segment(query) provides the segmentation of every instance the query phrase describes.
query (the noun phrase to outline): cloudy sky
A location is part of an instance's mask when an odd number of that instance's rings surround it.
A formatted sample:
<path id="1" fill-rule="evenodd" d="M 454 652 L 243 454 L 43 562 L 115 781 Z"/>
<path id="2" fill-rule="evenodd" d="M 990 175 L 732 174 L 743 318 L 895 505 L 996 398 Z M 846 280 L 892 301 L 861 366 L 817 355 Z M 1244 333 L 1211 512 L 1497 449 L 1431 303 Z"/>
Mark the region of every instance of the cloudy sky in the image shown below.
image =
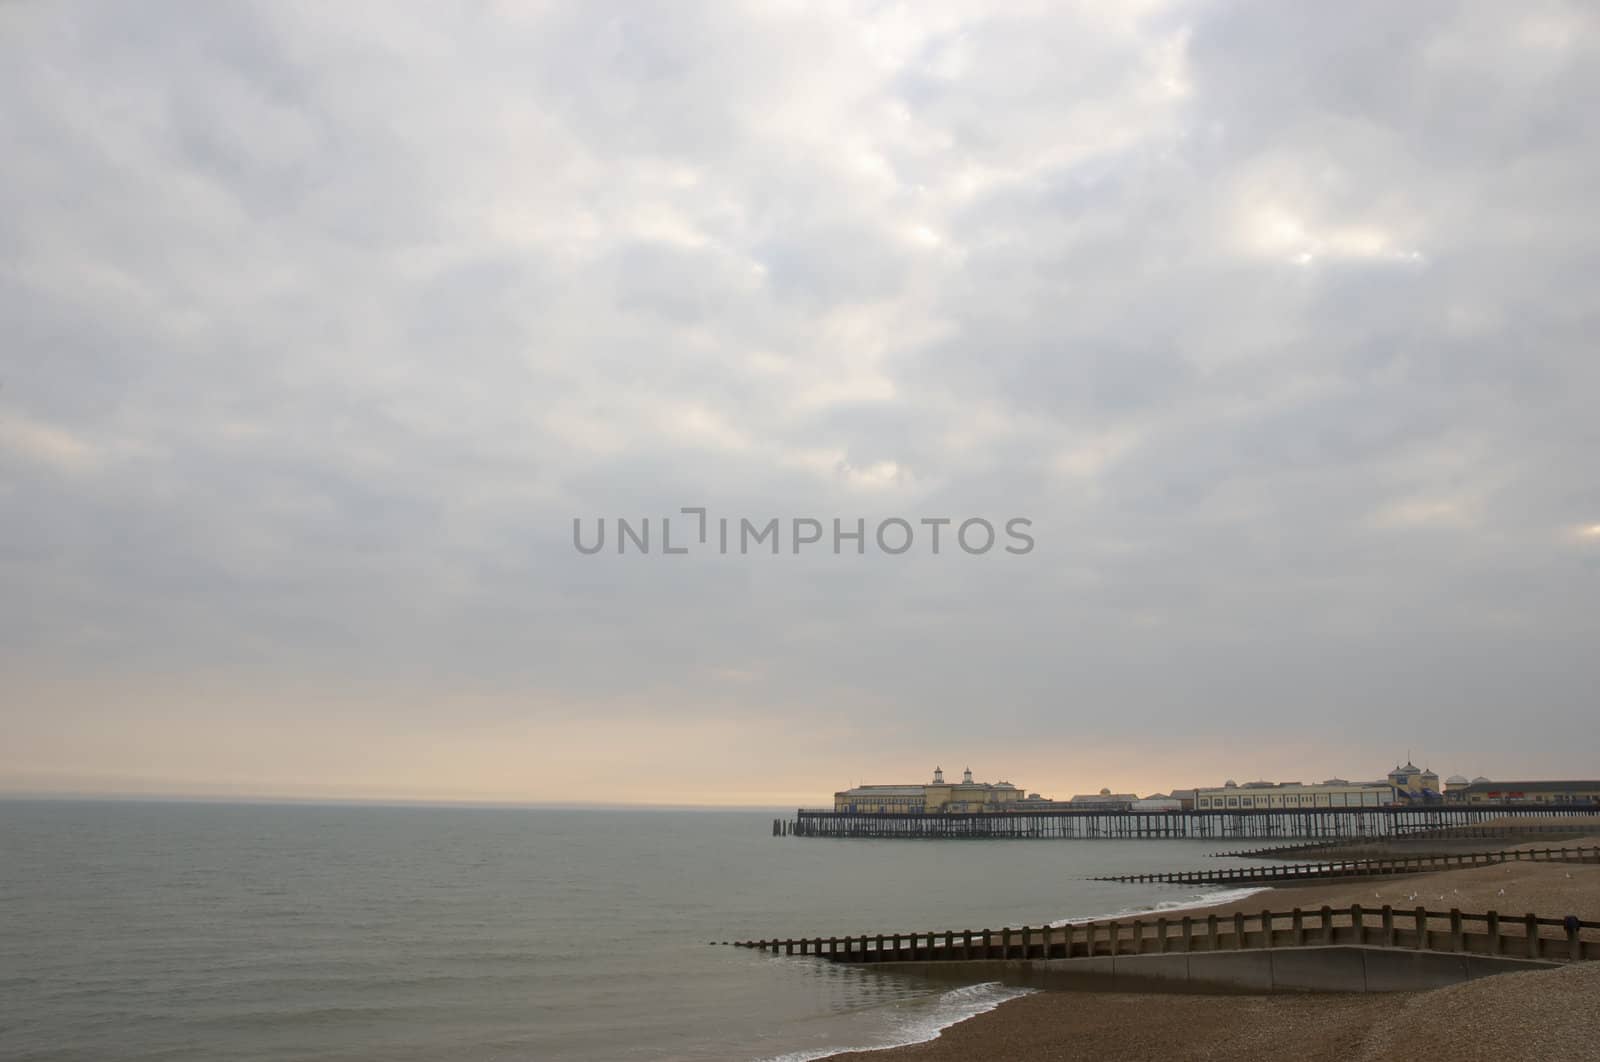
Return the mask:
<path id="1" fill-rule="evenodd" d="M 1600 775 L 1599 183 L 1600 14 L 1589 3 L 581 4 L 80 4 L 19 1 L 0 9 L 0 790 L 815 805 L 849 782 L 918 780 L 937 763 L 1055 795 L 1270 779 L 1375 778 L 1409 754 L 1444 774 Z M 879 551 L 870 529 L 891 518 L 1031 520 L 1031 552 Z M 683 507 L 783 526 L 779 555 L 698 546 Z M 651 552 L 580 554 L 572 530 L 623 517 L 655 524 Z M 867 521 L 866 551 L 789 548 L 793 519 Z M 661 553 L 660 518 L 694 550 Z"/>

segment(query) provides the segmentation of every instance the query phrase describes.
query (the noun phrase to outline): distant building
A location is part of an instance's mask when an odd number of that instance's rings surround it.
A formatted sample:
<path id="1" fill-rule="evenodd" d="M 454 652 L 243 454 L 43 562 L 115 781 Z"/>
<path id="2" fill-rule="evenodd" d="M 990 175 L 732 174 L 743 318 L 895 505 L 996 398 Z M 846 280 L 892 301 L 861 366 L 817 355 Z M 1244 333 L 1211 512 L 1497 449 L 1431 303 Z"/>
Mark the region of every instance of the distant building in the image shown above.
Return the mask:
<path id="1" fill-rule="evenodd" d="M 1387 782 L 1395 791 L 1396 799 L 1401 802 L 1418 803 L 1442 800 L 1438 774 L 1426 768 L 1419 768 L 1409 761 L 1403 766 L 1398 765 L 1388 774 Z"/>
<path id="2" fill-rule="evenodd" d="M 941 768 L 936 767 L 931 782 L 923 785 L 863 785 L 835 793 L 834 809 L 838 812 L 915 814 L 992 812 L 1011 809 L 1019 805 L 1052 803 L 1033 793 L 1025 798 L 1021 789 L 1006 781 L 994 783 L 974 782 L 970 768 L 965 771 L 961 782 L 946 782 Z"/>
<path id="3" fill-rule="evenodd" d="M 1082 794 L 1073 796 L 1069 803 L 1072 808 L 1078 810 L 1094 810 L 1127 811 L 1139 799 L 1136 794 L 1114 794 L 1107 788 L 1102 788 L 1098 794 Z"/>
<path id="4" fill-rule="evenodd" d="M 1447 778 L 1444 783 L 1444 797 L 1447 801 L 1458 802 L 1464 800 L 1464 791 L 1471 783 L 1464 775 L 1456 774 Z"/>
<path id="5" fill-rule="evenodd" d="M 1138 812 L 1176 812 L 1184 810 L 1182 801 L 1160 793 L 1132 801 L 1131 810 Z"/>
<path id="6" fill-rule="evenodd" d="M 1320 784 L 1253 782 L 1241 787 L 1231 780 L 1221 787 L 1196 789 L 1195 806 L 1196 810 L 1242 810 L 1388 806 L 1395 801 L 1393 789 L 1386 783 L 1352 783 L 1337 781 Z"/>
<path id="7" fill-rule="evenodd" d="M 1462 800 L 1469 804 L 1547 804 L 1592 805 L 1600 804 L 1600 781 L 1594 780 L 1573 781 L 1553 780 L 1509 781 L 1493 782 L 1480 777 L 1460 790 Z"/>

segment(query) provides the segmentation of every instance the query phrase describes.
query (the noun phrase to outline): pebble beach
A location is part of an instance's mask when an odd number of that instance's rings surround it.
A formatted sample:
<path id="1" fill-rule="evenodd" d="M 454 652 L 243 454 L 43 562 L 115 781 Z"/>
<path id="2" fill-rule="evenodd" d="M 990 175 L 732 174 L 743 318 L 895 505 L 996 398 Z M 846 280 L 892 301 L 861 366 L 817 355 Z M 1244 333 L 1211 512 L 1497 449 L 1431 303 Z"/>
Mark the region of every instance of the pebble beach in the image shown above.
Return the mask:
<path id="1" fill-rule="evenodd" d="M 1419 1057 L 1440 1057 L 1465 1062 L 1513 1059 L 1600 1060 L 1600 963 L 1590 962 L 1553 970 L 1505 974 L 1426 992 L 1361 995 L 1326 994 L 1247 996 L 1064 992 L 1043 992 L 1023 997 L 948 1028 L 935 1040 L 888 1050 L 835 1055 L 836 1062 L 941 1062 L 958 1059 L 1125 1062 L 1185 1059 L 1251 1062 L 1294 1058 L 1299 1062 L 1410 1062 Z M 1600 920 L 1600 866 L 1529 862 L 1454 870 L 1400 878 L 1327 882 L 1264 890 L 1241 901 L 1195 910 L 1194 916 L 1349 905 L 1445 908 Z M 1556 843 L 1593 846 L 1598 837 Z"/>

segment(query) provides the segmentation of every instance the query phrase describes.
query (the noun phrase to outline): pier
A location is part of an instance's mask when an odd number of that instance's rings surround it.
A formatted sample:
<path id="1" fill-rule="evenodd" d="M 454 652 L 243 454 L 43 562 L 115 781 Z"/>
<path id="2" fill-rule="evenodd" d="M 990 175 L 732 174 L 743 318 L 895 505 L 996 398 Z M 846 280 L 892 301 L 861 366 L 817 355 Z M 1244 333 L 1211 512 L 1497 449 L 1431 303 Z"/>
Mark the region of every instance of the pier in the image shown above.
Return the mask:
<path id="1" fill-rule="evenodd" d="M 1548 820 L 1595 815 L 1592 804 L 1518 806 L 1429 804 L 1375 807 L 1162 811 L 1119 811 L 1058 808 L 959 813 L 842 812 L 825 809 L 798 809 L 794 819 L 773 819 L 773 836 L 908 839 L 1226 839 L 1318 840 L 1395 837 L 1473 826 L 1511 814 Z"/>

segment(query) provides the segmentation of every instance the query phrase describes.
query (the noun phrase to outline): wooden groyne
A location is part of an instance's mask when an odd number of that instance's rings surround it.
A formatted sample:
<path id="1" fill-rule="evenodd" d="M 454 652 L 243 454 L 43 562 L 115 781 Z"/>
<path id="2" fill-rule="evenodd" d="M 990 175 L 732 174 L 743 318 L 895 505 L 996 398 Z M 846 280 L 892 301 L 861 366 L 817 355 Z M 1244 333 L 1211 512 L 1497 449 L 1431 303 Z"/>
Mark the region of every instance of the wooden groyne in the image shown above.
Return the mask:
<path id="1" fill-rule="evenodd" d="M 1133 883 L 1163 883 L 1193 885 L 1221 884 L 1236 885 L 1277 883 L 1338 878 L 1406 875 L 1516 862 L 1600 863 L 1600 846 L 1527 849 L 1376 859 L 1339 860 L 1313 863 L 1097 876 L 1087 880 Z"/>
<path id="2" fill-rule="evenodd" d="M 1320 852 L 1332 852 L 1353 842 L 1362 845 L 1409 847 L 1425 846 L 1432 841 L 1448 841 L 1489 839 L 1511 841 L 1526 837 L 1552 837 L 1558 839 L 1570 839 L 1600 832 L 1600 826 L 1585 824 L 1564 825 L 1523 825 L 1447 827 L 1435 830 L 1391 836 L 1314 841 L 1211 853 L 1209 858 L 1292 858 Z"/>
<path id="3" fill-rule="evenodd" d="M 844 838 L 969 839 L 1244 839 L 1323 840 L 1402 836 L 1476 825 L 1509 814 L 1505 806 L 1447 806 L 1435 804 L 1413 806 L 1140 812 L 1059 808 L 1018 810 L 993 813 L 943 813 L 921 814 L 842 812 L 825 809 L 799 809 L 792 820 L 774 819 L 773 836 Z M 1594 816 L 1593 805 L 1546 805 L 1515 809 L 1515 815 L 1554 821 L 1564 817 Z"/>
<path id="4" fill-rule="evenodd" d="M 810 956 L 838 963 L 866 963 L 1031 960 L 1340 945 L 1437 951 L 1560 961 L 1600 960 L 1600 922 L 1489 912 L 1476 914 L 1459 911 L 1399 910 L 1386 906 L 1373 910 L 1356 905 L 1346 909 L 1263 911 L 1259 914 L 1101 921 L 1055 926 L 735 941 L 734 946 L 793 956 Z"/>

